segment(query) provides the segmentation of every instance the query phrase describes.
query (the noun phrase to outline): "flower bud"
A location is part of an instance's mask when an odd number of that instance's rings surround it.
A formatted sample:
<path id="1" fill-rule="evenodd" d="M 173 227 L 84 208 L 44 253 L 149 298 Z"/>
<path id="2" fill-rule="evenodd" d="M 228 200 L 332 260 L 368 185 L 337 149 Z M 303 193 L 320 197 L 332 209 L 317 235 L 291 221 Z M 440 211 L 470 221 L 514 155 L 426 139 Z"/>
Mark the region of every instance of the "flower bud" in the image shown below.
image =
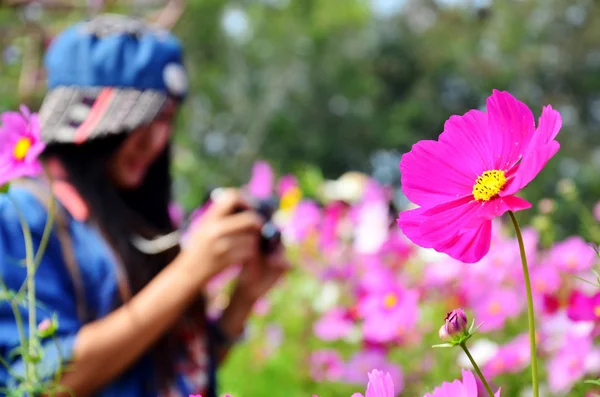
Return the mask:
<path id="1" fill-rule="evenodd" d="M 442 325 L 439 331 L 439 336 L 442 341 L 449 341 L 452 339 L 448 333 L 446 329 L 446 324 Z"/>
<path id="2" fill-rule="evenodd" d="M 54 335 L 56 332 L 58 328 L 58 323 L 56 319 L 55 318 L 49 319 L 51 318 L 47 318 L 45 319 L 39 323 L 38 328 L 38 333 L 41 338 L 46 338 Z"/>
<path id="3" fill-rule="evenodd" d="M 454 311 L 448 312 L 446 316 L 444 326 L 443 324 L 439 331 L 439 336 L 441 340 L 448 342 L 452 341 L 459 338 L 467 333 L 468 325 L 468 320 L 466 315 L 463 309 L 455 309 Z"/>
<path id="4" fill-rule="evenodd" d="M 452 311 L 446 314 L 445 322 L 446 330 L 451 337 L 458 334 L 463 333 L 467 330 L 468 324 L 468 320 L 466 315 L 463 309 L 459 308 Z"/>

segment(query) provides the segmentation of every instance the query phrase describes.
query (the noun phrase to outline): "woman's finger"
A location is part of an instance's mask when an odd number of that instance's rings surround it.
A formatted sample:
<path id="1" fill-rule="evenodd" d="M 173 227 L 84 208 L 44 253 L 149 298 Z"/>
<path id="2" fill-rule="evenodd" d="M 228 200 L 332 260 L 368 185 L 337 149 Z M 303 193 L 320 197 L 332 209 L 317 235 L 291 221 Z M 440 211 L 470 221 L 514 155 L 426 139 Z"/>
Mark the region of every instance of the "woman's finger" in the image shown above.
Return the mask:
<path id="1" fill-rule="evenodd" d="M 252 232 L 257 235 L 260 231 L 264 224 L 264 219 L 259 214 L 254 211 L 246 211 L 227 216 L 218 222 L 218 231 L 221 236 L 225 236 L 227 235 Z"/>

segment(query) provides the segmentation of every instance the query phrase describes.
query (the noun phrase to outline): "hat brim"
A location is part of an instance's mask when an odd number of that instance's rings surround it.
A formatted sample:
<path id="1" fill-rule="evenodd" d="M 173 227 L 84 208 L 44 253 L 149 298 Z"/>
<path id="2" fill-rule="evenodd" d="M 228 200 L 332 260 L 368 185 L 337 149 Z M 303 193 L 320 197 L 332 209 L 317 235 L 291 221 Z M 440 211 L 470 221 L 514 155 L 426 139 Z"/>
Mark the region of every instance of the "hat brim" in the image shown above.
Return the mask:
<path id="1" fill-rule="evenodd" d="M 46 96 L 39 112 L 39 116 L 42 134 L 42 140 L 48 143 L 79 143 L 109 135 L 131 132 L 138 127 L 148 124 L 154 120 L 164 105 L 168 97 L 164 92 L 152 90 L 139 90 L 123 88 L 101 87 L 86 88 L 78 87 L 59 87 L 50 91 Z"/>

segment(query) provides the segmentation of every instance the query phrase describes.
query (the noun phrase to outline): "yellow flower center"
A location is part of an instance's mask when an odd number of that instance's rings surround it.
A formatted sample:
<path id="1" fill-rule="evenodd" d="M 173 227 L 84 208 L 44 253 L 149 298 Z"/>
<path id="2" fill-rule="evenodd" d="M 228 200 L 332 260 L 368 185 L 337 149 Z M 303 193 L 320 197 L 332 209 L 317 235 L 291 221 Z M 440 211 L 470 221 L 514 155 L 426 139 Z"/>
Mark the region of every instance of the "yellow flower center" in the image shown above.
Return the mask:
<path id="1" fill-rule="evenodd" d="M 16 160 L 23 160 L 26 156 L 32 144 L 31 140 L 28 138 L 20 138 L 15 145 L 13 153 Z"/>
<path id="2" fill-rule="evenodd" d="M 488 307 L 488 311 L 490 315 L 496 315 L 502 312 L 502 305 L 498 302 L 494 302 Z"/>
<path id="3" fill-rule="evenodd" d="M 388 293 L 384 298 L 384 306 L 386 309 L 390 309 L 394 308 L 397 304 L 398 303 L 398 299 L 395 294 L 391 293 Z"/>
<path id="4" fill-rule="evenodd" d="M 503 188 L 507 181 L 504 171 L 500 170 L 490 170 L 485 172 L 477 178 L 476 182 L 473 188 L 472 194 L 476 200 L 488 201 L 497 195 Z"/>
<path id="5" fill-rule="evenodd" d="M 600 304 L 599 306 L 595 306 L 594 309 L 594 313 L 596 317 L 600 318 Z"/>
<path id="6" fill-rule="evenodd" d="M 296 207 L 302 198 L 302 191 L 297 187 L 292 187 L 281 197 L 280 204 L 280 209 L 283 211 L 288 211 Z"/>

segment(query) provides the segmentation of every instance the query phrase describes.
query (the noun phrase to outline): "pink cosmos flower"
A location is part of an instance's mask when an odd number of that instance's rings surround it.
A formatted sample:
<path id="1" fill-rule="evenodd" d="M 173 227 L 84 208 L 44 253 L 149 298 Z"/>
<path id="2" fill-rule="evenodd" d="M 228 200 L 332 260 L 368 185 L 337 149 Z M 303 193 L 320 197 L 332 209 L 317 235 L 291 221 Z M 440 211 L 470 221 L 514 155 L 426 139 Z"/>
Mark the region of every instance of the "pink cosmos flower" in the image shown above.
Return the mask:
<path id="1" fill-rule="evenodd" d="M 254 197 L 258 199 L 265 199 L 270 198 L 273 192 L 274 178 L 273 171 L 267 162 L 263 161 L 258 161 L 253 165 L 251 178 L 248 184 L 248 192 Z"/>
<path id="2" fill-rule="evenodd" d="M 550 389 L 553 393 L 563 393 L 569 390 L 577 382 L 583 379 L 584 375 L 592 370 L 598 371 L 597 364 L 597 358 L 598 352 L 594 350 L 593 345 L 592 338 L 588 336 L 583 336 L 568 334 L 564 346 L 548 361 L 548 381 Z"/>
<path id="3" fill-rule="evenodd" d="M 434 389 L 433 393 L 424 395 L 424 397 L 478 397 L 478 392 L 477 383 L 472 373 L 467 370 L 463 370 L 462 373 L 463 381 L 456 380 L 451 383 L 444 382 L 442 385 Z M 500 397 L 500 389 L 495 395 L 496 397 Z"/>
<path id="4" fill-rule="evenodd" d="M 483 331 L 488 331 L 501 329 L 504 325 L 507 319 L 515 317 L 519 315 L 521 308 L 521 301 L 518 294 L 512 289 L 497 289 L 489 292 L 488 295 L 478 301 L 474 302 L 474 317 L 477 323 L 483 322 L 481 329 Z"/>
<path id="5" fill-rule="evenodd" d="M 387 283 L 382 283 L 380 287 L 376 290 L 369 292 L 362 297 L 359 303 L 359 311 L 364 319 L 363 330 L 365 339 L 369 341 L 380 343 L 390 342 L 403 337 L 414 327 L 418 319 L 418 294 L 416 291 L 405 289 L 393 281 L 389 280 Z"/>
<path id="6" fill-rule="evenodd" d="M 340 201 L 336 201 L 329 204 L 324 208 L 320 231 L 320 246 L 325 252 L 329 252 L 335 248 L 340 242 L 339 234 L 340 224 L 349 210 L 348 204 Z"/>
<path id="7" fill-rule="evenodd" d="M 293 175 L 291 175 L 287 174 L 289 175 L 284 175 L 280 178 L 278 183 L 277 186 L 277 193 L 279 197 L 281 197 L 285 195 L 290 189 L 293 189 L 298 188 L 298 183 L 297 178 Z"/>
<path id="8" fill-rule="evenodd" d="M 500 347 L 493 358 L 486 362 L 483 371 L 486 377 L 492 378 L 505 373 L 518 373 L 525 369 L 530 364 L 529 336 L 525 334 L 517 337 L 505 345 Z"/>
<path id="9" fill-rule="evenodd" d="M 368 375 L 369 380 L 366 392 L 364 397 L 395 397 L 396 395 L 394 392 L 394 384 L 391 377 L 389 373 L 385 374 L 381 371 L 374 369 Z M 351 397 L 363 397 L 361 393 L 356 393 Z"/>
<path id="10" fill-rule="evenodd" d="M 333 341 L 342 339 L 349 335 L 353 328 L 354 323 L 348 313 L 348 311 L 342 308 L 334 308 L 326 313 L 323 317 L 314 324 L 313 331 L 316 336 L 322 340 L 327 341 Z"/>
<path id="11" fill-rule="evenodd" d="M 0 127 L 0 187 L 11 180 L 22 177 L 31 177 L 37 175 L 43 170 L 38 158 L 45 148 L 45 144 L 41 140 L 39 120 L 36 113 L 31 113 L 27 107 L 21 105 L 20 112 L 6 112 L 0 115 L 0 119 L 3 123 Z"/>
<path id="12" fill-rule="evenodd" d="M 590 270 L 593 266 L 597 257 L 595 252 L 589 244 L 584 241 L 581 237 L 574 236 L 554 245 L 548 254 L 549 262 L 559 269 L 571 273 L 575 273 Z"/>
<path id="13" fill-rule="evenodd" d="M 403 156 L 400 164 L 403 193 L 420 208 L 403 212 L 399 215 L 398 224 L 407 236 L 418 245 L 445 253 L 456 259 L 469 263 L 478 262 L 490 249 L 492 219 L 510 210 L 517 211 L 530 208 L 532 204 L 514 195 L 533 180 L 559 148 L 559 143 L 554 140 L 562 125 L 561 115 L 550 106 L 544 107 L 536 130 L 533 114 L 526 106 L 508 93 L 495 90 L 487 101 L 487 112 L 472 110 L 461 116 L 452 116 L 446 123 L 438 141 L 425 140 L 414 145 L 411 151 Z"/>
<path id="14" fill-rule="evenodd" d="M 330 349 L 317 350 L 311 354 L 311 360 L 312 366 L 311 371 L 311 375 L 313 379 L 320 382 L 325 381 L 335 382 L 340 380 L 344 373 L 344 363 L 341 356 L 337 351 Z"/>
<path id="15" fill-rule="evenodd" d="M 365 381 L 365 374 L 373 368 L 379 368 L 383 371 L 389 374 L 395 387 L 397 393 L 400 393 L 404 387 L 404 377 L 401 368 L 387 360 L 385 351 L 383 349 L 371 348 L 356 353 L 350 358 L 346 364 L 343 380 L 349 384 L 363 384 Z"/>
<path id="16" fill-rule="evenodd" d="M 292 217 L 289 222 L 284 228 L 284 233 L 291 241 L 295 242 L 302 241 L 308 237 L 312 231 L 317 230 L 321 220 L 321 212 L 317 204 L 309 200 L 302 200 L 295 208 Z"/>
<path id="17" fill-rule="evenodd" d="M 600 320 L 600 292 L 590 297 L 578 291 L 573 291 L 569 298 L 569 304 L 567 312 L 569 318 L 574 321 L 596 321 Z"/>

